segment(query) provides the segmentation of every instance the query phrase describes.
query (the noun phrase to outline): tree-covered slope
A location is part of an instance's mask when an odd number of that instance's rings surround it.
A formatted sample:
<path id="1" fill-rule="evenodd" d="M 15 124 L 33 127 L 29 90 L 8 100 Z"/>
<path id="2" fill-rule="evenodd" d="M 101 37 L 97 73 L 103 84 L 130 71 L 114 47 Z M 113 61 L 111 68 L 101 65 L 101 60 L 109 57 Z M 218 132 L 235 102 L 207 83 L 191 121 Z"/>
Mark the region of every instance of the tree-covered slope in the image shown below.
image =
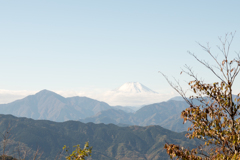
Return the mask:
<path id="1" fill-rule="evenodd" d="M 19 118 L 9 115 L 0 115 L 0 132 L 4 132 L 9 125 L 11 129 L 11 137 L 14 141 L 24 143 L 35 151 L 38 147 L 44 152 L 42 158 L 45 159 L 54 159 L 57 154 L 62 150 L 63 145 L 72 146 L 78 144 L 84 145 L 87 140 L 93 148 L 93 153 L 91 159 L 97 160 L 128 159 L 156 159 L 163 160 L 168 158 L 163 147 L 166 141 L 170 143 L 177 143 L 190 148 L 198 143 L 197 141 L 189 140 L 184 137 L 185 133 L 178 133 L 170 131 L 159 126 L 155 126 L 141 127 L 137 126 L 125 127 L 121 127 L 111 124 L 107 125 L 103 124 L 95 124 L 91 123 L 85 124 L 77 121 L 55 122 L 44 120 L 36 120 L 24 118 Z"/>

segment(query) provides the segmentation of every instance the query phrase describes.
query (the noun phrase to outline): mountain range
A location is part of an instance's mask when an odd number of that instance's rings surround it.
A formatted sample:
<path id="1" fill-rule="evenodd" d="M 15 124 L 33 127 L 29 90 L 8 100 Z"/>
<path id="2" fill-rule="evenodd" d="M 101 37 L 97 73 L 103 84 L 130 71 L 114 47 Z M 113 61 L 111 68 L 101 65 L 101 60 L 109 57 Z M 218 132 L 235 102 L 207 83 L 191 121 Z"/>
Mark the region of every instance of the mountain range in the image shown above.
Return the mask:
<path id="1" fill-rule="evenodd" d="M 165 129 L 159 126 L 151 126 L 143 127 L 137 126 L 121 127 L 111 124 L 99 124 L 89 123 L 85 124 L 77 121 L 55 122 L 44 120 L 36 120 L 25 118 L 19 118 L 9 115 L 0 115 L 0 133 L 6 133 L 7 130 L 10 135 L 6 150 L 7 154 L 18 158 L 18 153 L 21 155 L 27 152 L 27 156 L 26 159 L 31 159 L 34 153 L 37 149 L 41 149 L 39 153 L 43 153 L 41 159 L 52 160 L 62 151 L 62 147 L 66 145 L 71 147 L 78 144 L 82 147 L 85 142 L 89 141 L 90 146 L 93 146 L 92 156 L 88 160 L 111 160 L 115 159 L 124 160 L 166 160 L 170 159 L 163 147 L 166 142 L 171 143 L 178 144 L 182 146 L 192 148 L 201 143 L 199 140 L 190 140 L 185 137 L 186 132 L 178 133 Z"/>
<path id="2" fill-rule="evenodd" d="M 70 120 L 79 120 L 86 123 L 89 122 L 97 123 L 114 124 L 121 126 L 137 125 L 142 126 L 155 125 L 159 125 L 168 129 L 179 132 L 187 130 L 188 125 L 182 125 L 183 120 L 180 117 L 180 112 L 189 106 L 185 102 L 181 101 L 170 101 L 158 103 L 153 104 L 144 106 L 135 112 L 130 108 L 119 106 L 115 107 L 111 106 L 104 102 L 99 101 L 85 97 L 73 97 L 65 98 L 51 91 L 43 90 L 33 95 L 28 96 L 20 100 L 15 101 L 11 103 L 5 104 L 0 104 L 0 114 L 10 114 L 19 117 L 24 117 L 31 118 L 37 120 L 49 120 L 59 122 Z"/>
<path id="3" fill-rule="evenodd" d="M 43 90 L 33 95 L 31 95 L 19 100 L 6 104 L 0 104 L 0 133 L 4 134 L 8 127 L 11 133 L 8 155 L 16 157 L 16 150 L 19 150 L 19 147 L 28 151 L 28 159 L 32 159 L 31 157 L 38 148 L 44 153 L 41 159 L 54 159 L 61 152 L 63 145 L 72 146 L 79 144 L 83 145 L 87 140 L 93 148 L 93 152 L 92 157 L 88 160 L 110 160 L 114 159 L 125 160 L 166 160 L 170 159 L 163 147 L 166 142 L 178 144 L 187 147 L 192 148 L 201 142 L 197 140 L 190 140 L 185 137 L 186 131 L 190 124 L 184 124 L 180 116 L 180 112 L 189 106 L 180 97 L 164 102 L 156 103 L 143 106 L 136 111 L 134 107 L 111 106 L 104 102 L 85 97 L 70 97 L 66 98 L 51 91 Z M 142 91 L 136 90 L 136 94 L 141 93 Z"/>
<path id="4" fill-rule="evenodd" d="M 80 90 L 70 90 L 66 91 L 62 90 L 55 90 L 54 92 L 63 96 L 64 97 L 71 97 L 78 96 L 82 97 L 84 96 L 101 101 L 105 102 L 112 106 L 118 106 L 116 105 L 125 106 L 141 106 L 168 100 L 169 95 L 170 96 L 175 96 L 172 94 L 164 92 L 164 94 L 158 93 L 157 92 L 152 90 L 144 85 L 138 82 L 129 82 L 125 83 L 119 87 L 111 90 L 107 90 L 103 91 L 102 89 L 84 90 L 86 89 Z M 0 89 L 0 104 L 4 104 L 12 102 L 16 100 L 21 99 L 29 95 L 35 94 L 39 91 L 16 90 L 6 90 Z"/>
<path id="5" fill-rule="evenodd" d="M 123 124 L 128 125 L 148 126 L 151 125 L 159 125 L 167 129 L 178 132 L 187 131 L 187 129 L 190 125 L 190 123 L 183 124 L 183 121 L 180 116 L 182 111 L 186 109 L 188 106 L 186 102 L 182 101 L 176 101 L 170 100 L 166 102 L 157 103 L 149 105 L 144 106 L 138 110 L 134 113 L 127 113 L 121 110 L 112 109 L 106 110 L 101 111 L 96 114 L 93 116 L 83 119 L 79 120 L 82 122 L 87 123 L 87 122 L 100 123 L 110 124 L 110 123 L 122 126 Z"/>
<path id="6" fill-rule="evenodd" d="M 125 160 L 136 160 L 140 159 L 145 160 L 161 160 L 170 159 L 163 148 L 164 142 L 172 143 L 191 148 L 202 142 L 195 140 L 190 140 L 184 137 L 187 129 L 190 125 L 189 123 L 183 125 L 183 121 L 180 117 L 181 112 L 189 106 L 181 97 L 175 97 L 165 102 L 155 103 L 143 106 L 138 109 L 131 107 L 115 106 L 111 106 L 104 102 L 85 97 L 70 97 L 66 98 L 51 91 L 43 90 L 33 95 L 31 95 L 11 103 L 0 105 L 0 133 L 4 134 L 7 128 L 11 133 L 8 149 L 11 148 L 7 154 L 16 157 L 16 151 L 19 147 L 28 151 L 29 156 L 29 160 L 38 147 L 44 152 L 42 159 L 54 159 L 59 153 L 63 145 L 72 146 L 78 144 L 83 145 L 87 140 L 94 147 L 92 157 L 88 160 L 110 160 L 114 159 Z M 136 94 L 144 92 L 145 88 L 141 90 L 135 90 Z M 195 98 L 194 103 L 199 103 Z M 4 114 L 13 114 L 11 115 L 2 115 Z"/>
<path id="7" fill-rule="evenodd" d="M 21 117 L 25 117 L 35 119 L 42 119 L 55 121 L 59 122 L 69 120 L 75 120 L 92 116 L 100 111 L 109 109 L 113 108 L 106 103 L 95 100 L 85 97 L 75 97 L 65 98 L 53 92 L 46 90 L 42 90 L 36 94 L 28 96 L 20 100 L 15 101 L 11 103 L 5 104 L 0 104 L 0 114 L 11 114 L 15 116 Z"/>

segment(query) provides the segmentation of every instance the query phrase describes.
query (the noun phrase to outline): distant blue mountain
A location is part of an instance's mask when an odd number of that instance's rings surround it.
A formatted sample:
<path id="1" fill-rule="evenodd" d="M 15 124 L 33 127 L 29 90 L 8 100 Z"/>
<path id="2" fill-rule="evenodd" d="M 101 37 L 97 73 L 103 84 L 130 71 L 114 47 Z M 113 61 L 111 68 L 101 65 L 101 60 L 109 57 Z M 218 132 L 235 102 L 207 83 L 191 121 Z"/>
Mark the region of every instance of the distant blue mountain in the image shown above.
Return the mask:
<path id="1" fill-rule="evenodd" d="M 28 96 L 20 100 L 15 101 L 11 103 L 5 104 L 0 104 L 0 114 L 11 114 L 18 117 L 25 117 L 35 119 L 39 119 L 50 120 L 60 122 L 68 120 L 77 120 L 81 118 L 84 118 L 95 115 L 97 113 L 103 110 L 111 109 L 112 107 L 107 104 L 108 103 L 98 101 L 90 98 L 84 97 L 75 97 L 65 98 L 51 91 L 46 90 L 42 90 L 36 94 Z"/>
<path id="2" fill-rule="evenodd" d="M 0 114 L 11 114 L 18 117 L 24 117 L 31 118 L 37 120 L 41 119 L 45 120 L 49 120 L 59 122 L 70 120 L 78 120 L 85 123 L 90 122 L 96 123 L 115 124 L 121 126 L 137 125 L 141 126 L 158 125 L 173 131 L 179 132 L 186 131 L 190 124 L 191 123 L 183 124 L 183 119 L 180 118 L 181 112 L 190 106 L 186 102 L 182 100 L 182 97 L 175 97 L 165 102 L 158 103 L 147 105 L 142 107 L 136 111 L 132 110 L 137 108 L 129 107 L 125 107 L 119 106 L 113 107 L 108 105 L 107 103 L 98 101 L 90 98 L 84 97 L 75 97 L 65 98 L 53 92 L 46 90 L 42 90 L 36 94 L 28 96 L 20 100 L 18 100 L 8 104 L 0 104 Z M 198 104 L 199 103 L 195 98 L 194 103 Z"/>
<path id="3" fill-rule="evenodd" d="M 189 105 L 184 101 L 176 101 L 170 100 L 170 101 L 152 104 L 151 105 L 147 105 L 141 108 L 134 113 L 127 113 L 120 110 L 113 110 L 115 109 L 105 110 L 100 112 L 93 116 L 83 119 L 79 120 L 82 122 L 87 123 L 87 122 L 100 123 L 110 124 L 110 123 L 122 126 L 123 124 L 128 125 L 148 126 L 151 125 L 159 125 L 167 129 L 178 132 L 186 131 L 187 129 L 190 125 L 189 123 L 185 124 L 183 124 L 183 120 L 180 116 L 182 111 L 186 109 Z"/>

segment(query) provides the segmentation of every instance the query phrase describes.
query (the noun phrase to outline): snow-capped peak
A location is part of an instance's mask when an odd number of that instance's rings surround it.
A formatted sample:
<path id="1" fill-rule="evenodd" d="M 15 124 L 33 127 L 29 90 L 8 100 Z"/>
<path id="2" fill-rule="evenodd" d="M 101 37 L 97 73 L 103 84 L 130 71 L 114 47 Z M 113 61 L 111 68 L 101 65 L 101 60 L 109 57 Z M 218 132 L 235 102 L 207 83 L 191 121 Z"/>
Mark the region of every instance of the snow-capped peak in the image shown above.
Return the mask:
<path id="1" fill-rule="evenodd" d="M 114 90 L 118 92 L 131 93 L 158 93 L 156 92 L 155 92 L 145 86 L 138 82 L 129 82 L 122 85 L 122 86 Z"/>

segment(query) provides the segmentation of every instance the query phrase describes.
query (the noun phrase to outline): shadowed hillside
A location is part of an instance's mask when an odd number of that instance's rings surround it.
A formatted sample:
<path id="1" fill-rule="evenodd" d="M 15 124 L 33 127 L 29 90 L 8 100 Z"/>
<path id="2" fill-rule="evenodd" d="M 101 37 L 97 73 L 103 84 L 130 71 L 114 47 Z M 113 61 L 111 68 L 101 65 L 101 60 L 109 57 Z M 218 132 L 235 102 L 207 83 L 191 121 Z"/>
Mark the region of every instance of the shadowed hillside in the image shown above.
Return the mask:
<path id="1" fill-rule="evenodd" d="M 91 159 L 97 160 L 128 159 L 151 159 L 161 160 L 169 158 L 163 148 L 165 142 L 180 144 L 191 148 L 192 147 L 199 143 L 194 140 L 189 140 L 184 137 L 185 133 L 178 133 L 170 131 L 159 126 L 155 126 L 141 127 L 137 126 L 125 127 L 121 127 L 111 124 L 107 125 L 103 124 L 96 124 L 90 123 L 86 124 L 75 121 L 70 121 L 58 123 L 45 120 L 35 120 L 24 118 L 19 118 L 9 115 L 0 115 L 0 132 L 4 132 L 9 124 L 11 127 L 11 136 L 10 138 L 23 143 L 34 150 L 36 150 L 38 146 L 44 153 L 42 157 L 44 159 L 54 159 L 57 154 L 62 150 L 63 145 L 72 146 L 78 144 L 82 145 L 87 141 L 89 141 L 90 146 L 93 146 L 93 154 Z"/>

